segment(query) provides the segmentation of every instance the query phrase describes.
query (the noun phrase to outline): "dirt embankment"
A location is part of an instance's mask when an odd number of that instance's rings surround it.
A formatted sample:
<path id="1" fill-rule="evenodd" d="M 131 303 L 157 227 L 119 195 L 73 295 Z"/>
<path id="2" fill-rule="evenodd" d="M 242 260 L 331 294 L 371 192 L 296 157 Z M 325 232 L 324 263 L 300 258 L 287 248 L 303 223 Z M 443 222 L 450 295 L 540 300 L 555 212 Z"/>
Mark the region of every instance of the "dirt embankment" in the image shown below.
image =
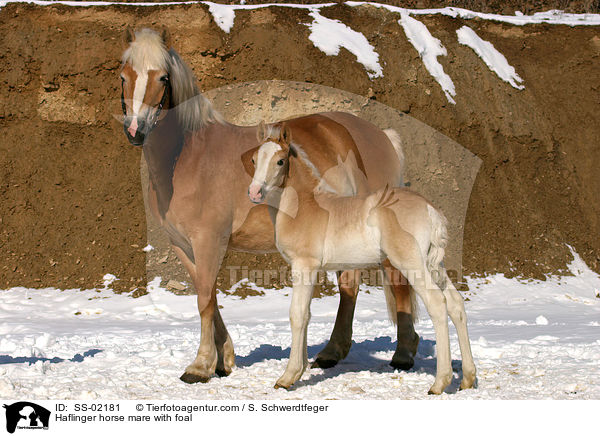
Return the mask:
<path id="1" fill-rule="evenodd" d="M 298 24 L 312 21 L 305 10 L 274 8 L 236 12 L 235 26 L 228 35 L 216 26 L 205 5 L 151 7 L 116 6 L 87 8 L 51 7 L 11 4 L 0 10 L 0 131 L 0 287 L 22 286 L 93 287 L 107 271 L 120 277 L 117 289 L 128 290 L 145 284 L 146 227 L 139 174 L 139 150 L 130 147 L 113 115 L 120 113 L 118 69 L 123 46 L 120 38 L 126 26 L 168 27 L 176 49 L 193 68 L 204 90 L 247 81 L 276 79 L 316 83 L 375 98 L 379 102 L 405 112 L 449 136 L 484 160 L 472 191 L 466 222 L 463 265 L 466 273 L 502 272 L 534 278 L 562 270 L 571 258 L 566 244 L 571 244 L 591 267 L 600 271 L 600 180 L 595 171 L 600 158 L 598 105 L 600 101 L 600 32 L 599 28 L 544 25 L 515 26 L 479 20 L 462 20 L 439 16 L 418 17 L 448 49 L 448 56 L 438 58 L 456 85 L 456 105 L 450 105 L 398 24 L 398 15 L 376 8 L 337 6 L 321 10 L 323 15 L 334 18 L 363 33 L 379 54 L 385 77 L 371 81 L 353 55 L 343 49 L 339 56 L 326 56 L 308 40 L 308 27 Z M 499 80 L 468 47 L 458 44 L 455 31 L 465 23 L 501 51 L 525 82 L 522 92 Z"/>

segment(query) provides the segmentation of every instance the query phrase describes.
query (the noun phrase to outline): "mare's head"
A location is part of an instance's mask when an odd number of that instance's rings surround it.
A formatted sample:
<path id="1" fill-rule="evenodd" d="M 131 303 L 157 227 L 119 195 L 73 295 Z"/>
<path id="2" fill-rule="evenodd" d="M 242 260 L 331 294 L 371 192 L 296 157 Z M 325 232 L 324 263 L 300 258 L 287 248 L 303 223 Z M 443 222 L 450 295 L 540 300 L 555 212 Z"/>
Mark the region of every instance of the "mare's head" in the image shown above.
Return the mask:
<path id="1" fill-rule="evenodd" d="M 255 169 L 253 178 L 248 190 L 248 196 L 253 203 L 262 203 L 270 190 L 280 187 L 283 185 L 288 174 L 290 156 L 295 156 L 296 151 L 291 142 L 291 131 L 285 122 L 277 126 L 266 126 L 264 122 L 261 122 L 258 127 L 257 137 L 260 145 L 258 149 L 254 154 L 252 159 Z"/>
<path id="2" fill-rule="evenodd" d="M 134 145 L 142 145 L 146 137 L 158 121 L 163 109 L 168 109 L 170 102 L 170 94 L 171 90 L 169 73 L 170 55 L 166 47 L 165 34 L 161 35 L 150 29 L 142 29 L 134 33 L 128 29 L 126 33 L 126 41 L 129 45 L 123 55 L 123 66 L 121 71 L 122 89 L 122 106 L 124 118 L 124 130 L 129 141 Z"/>
<path id="3" fill-rule="evenodd" d="M 122 89 L 122 106 L 124 118 L 124 128 L 128 139 L 134 145 L 141 145 L 154 127 L 166 116 L 167 110 L 176 110 L 179 131 L 195 131 L 213 122 L 222 122 L 223 118 L 212 106 L 210 102 L 200 94 L 194 74 L 173 49 L 168 49 L 167 36 L 150 29 L 142 29 L 135 32 L 128 30 L 126 34 L 126 40 L 129 44 L 122 57 L 123 66 L 121 71 Z"/>

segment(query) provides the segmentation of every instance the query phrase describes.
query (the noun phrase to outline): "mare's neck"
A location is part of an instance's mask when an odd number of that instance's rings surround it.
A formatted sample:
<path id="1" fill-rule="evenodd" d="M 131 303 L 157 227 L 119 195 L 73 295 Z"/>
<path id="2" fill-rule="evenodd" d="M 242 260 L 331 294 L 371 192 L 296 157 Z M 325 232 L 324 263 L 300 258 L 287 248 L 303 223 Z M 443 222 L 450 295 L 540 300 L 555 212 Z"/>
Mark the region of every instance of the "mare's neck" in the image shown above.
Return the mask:
<path id="1" fill-rule="evenodd" d="M 144 156 L 146 160 L 149 174 L 149 179 L 157 196 L 158 210 L 161 217 L 164 218 L 169 206 L 170 201 L 173 193 L 173 186 L 172 181 L 175 166 L 183 145 L 184 139 L 184 134 L 178 123 L 175 110 L 169 110 L 167 114 L 150 133 L 143 146 Z"/>

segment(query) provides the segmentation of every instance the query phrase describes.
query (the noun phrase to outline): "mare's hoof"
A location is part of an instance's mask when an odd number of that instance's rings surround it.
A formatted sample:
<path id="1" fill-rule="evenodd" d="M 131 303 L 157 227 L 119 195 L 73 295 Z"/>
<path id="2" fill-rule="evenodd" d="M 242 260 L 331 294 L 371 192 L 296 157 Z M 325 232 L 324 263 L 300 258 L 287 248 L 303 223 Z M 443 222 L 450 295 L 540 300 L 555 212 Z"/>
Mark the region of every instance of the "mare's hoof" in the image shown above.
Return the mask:
<path id="1" fill-rule="evenodd" d="M 185 372 L 180 378 L 180 380 L 188 384 L 203 383 L 207 383 L 210 379 L 210 377 L 197 375 Z"/>
<path id="2" fill-rule="evenodd" d="M 407 370 L 411 369 L 414 365 L 414 359 L 412 355 L 406 350 L 397 350 L 394 355 L 390 364 L 393 368 L 400 370 Z"/>
<path id="3" fill-rule="evenodd" d="M 217 368 L 215 371 L 216 375 L 220 377 L 226 377 L 232 373 L 231 368 L 230 370 L 220 369 Z"/>
<path id="4" fill-rule="evenodd" d="M 311 364 L 311 368 L 319 368 L 324 369 L 331 368 L 337 365 L 338 361 L 333 359 L 318 358 Z"/>
<path id="5" fill-rule="evenodd" d="M 278 383 L 277 382 L 274 386 L 275 389 L 284 389 L 289 391 L 291 387 L 292 386 L 287 386 L 287 387 L 282 385 Z"/>

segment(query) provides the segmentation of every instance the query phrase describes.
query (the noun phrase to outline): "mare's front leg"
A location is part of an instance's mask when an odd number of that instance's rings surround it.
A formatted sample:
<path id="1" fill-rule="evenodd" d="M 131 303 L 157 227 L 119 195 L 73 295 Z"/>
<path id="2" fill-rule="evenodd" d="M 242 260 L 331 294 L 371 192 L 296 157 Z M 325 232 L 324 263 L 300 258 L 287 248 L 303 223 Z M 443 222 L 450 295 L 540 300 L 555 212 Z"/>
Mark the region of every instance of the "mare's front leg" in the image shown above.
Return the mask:
<path id="1" fill-rule="evenodd" d="M 218 311 L 216 295 L 215 280 L 226 249 L 227 238 L 213 231 L 207 231 L 192 238 L 192 243 L 195 260 L 195 264 L 187 259 L 184 263 L 189 272 L 197 292 L 198 309 L 201 317 L 201 342 L 195 360 L 187 367 L 180 379 L 187 383 L 207 382 L 213 374 L 228 375 L 234 363 L 233 345 Z"/>
<path id="2" fill-rule="evenodd" d="M 353 271 L 337 272 L 338 283 L 340 294 L 340 303 L 338 309 L 334 327 L 329 341 L 325 348 L 318 353 L 312 367 L 321 368 L 330 368 L 346 357 L 351 347 L 352 339 L 352 326 L 360 280 L 360 271 L 357 270 Z"/>
<path id="3" fill-rule="evenodd" d="M 293 264 L 292 268 L 293 286 L 293 292 L 290 310 L 290 320 L 292 337 L 292 341 L 289 361 L 284 373 L 277 381 L 274 388 L 288 388 L 300 378 L 308 365 L 307 344 L 307 329 L 310 316 L 310 306 L 317 275 L 317 270 Z"/>

